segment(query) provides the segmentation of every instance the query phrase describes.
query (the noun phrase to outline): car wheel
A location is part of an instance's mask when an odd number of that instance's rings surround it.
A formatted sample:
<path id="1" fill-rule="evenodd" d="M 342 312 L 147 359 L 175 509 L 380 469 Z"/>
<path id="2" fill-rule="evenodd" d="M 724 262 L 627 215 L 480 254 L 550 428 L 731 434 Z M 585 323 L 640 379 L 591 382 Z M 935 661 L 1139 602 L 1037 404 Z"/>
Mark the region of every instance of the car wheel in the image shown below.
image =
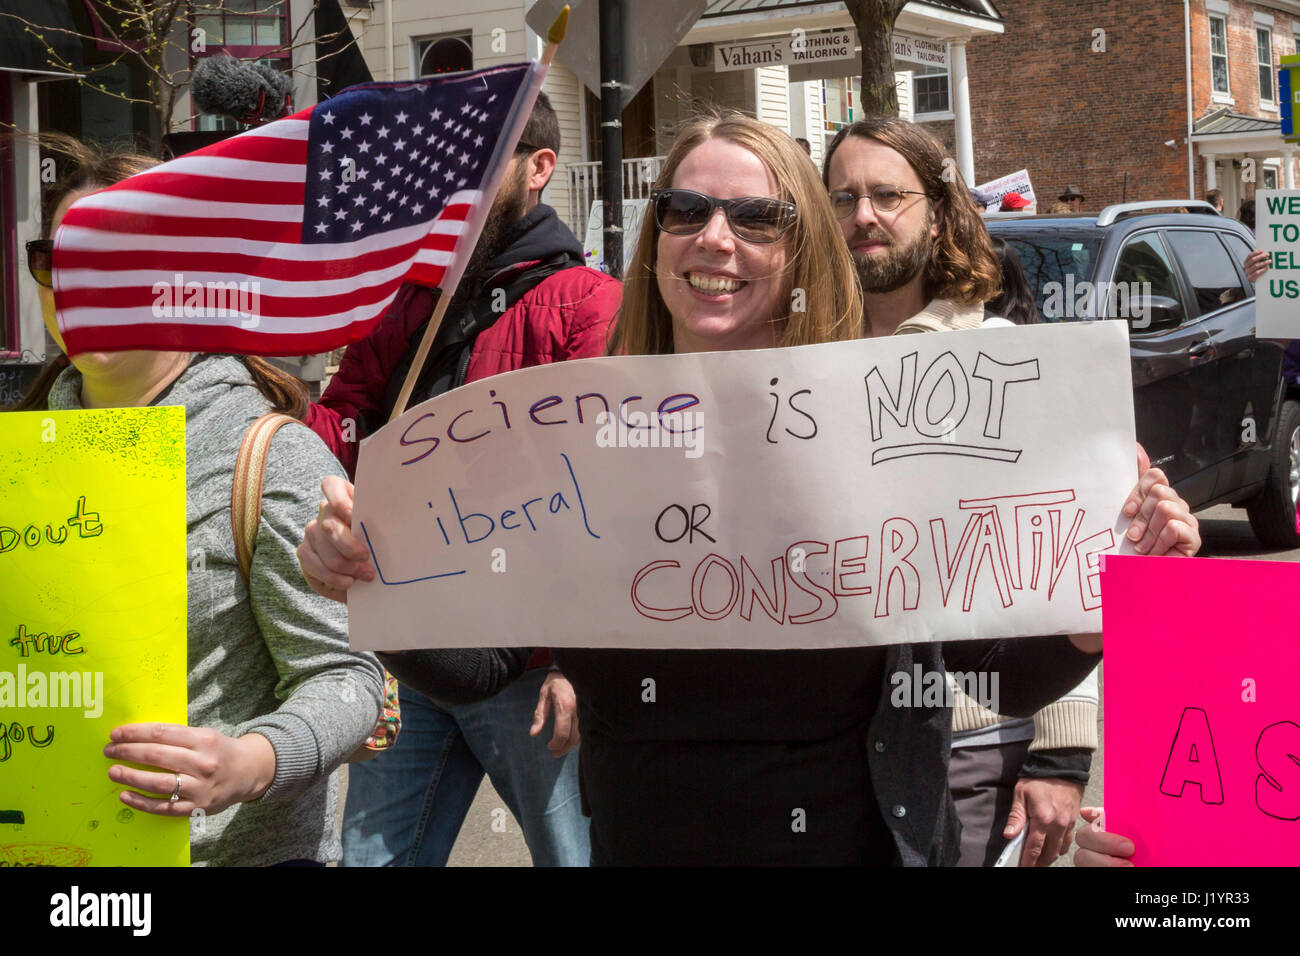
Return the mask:
<path id="1" fill-rule="evenodd" d="M 1288 400 L 1283 403 L 1279 419 L 1279 425 L 1271 454 L 1270 468 L 1265 488 L 1246 505 L 1250 524 L 1259 542 L 1264 546 L 1293 548 L 1300 545 L 1300 536 L 1296 529 L 1296 507 L 1297 495 L 1300 491 L 1300 402 Z"/>

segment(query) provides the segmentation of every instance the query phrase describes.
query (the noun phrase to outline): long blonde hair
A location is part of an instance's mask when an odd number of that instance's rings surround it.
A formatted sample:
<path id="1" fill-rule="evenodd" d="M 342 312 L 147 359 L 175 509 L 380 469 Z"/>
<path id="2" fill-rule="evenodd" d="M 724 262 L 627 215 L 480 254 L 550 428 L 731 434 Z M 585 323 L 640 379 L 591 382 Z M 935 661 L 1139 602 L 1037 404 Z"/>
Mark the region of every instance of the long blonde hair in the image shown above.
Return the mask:
<path id="1" fill-rule="evenodd" d="M 862 305 L 854 266 L 826 193 L 802 147 L 782 131 L 737 112 L 711 113 L 696 117 L 681 129 L 653 188 L 669 188 L 679 166 L 691 151 L 714 137 L 733 143 L 758 156 L 778 184 L 782 199 L 795 203 L 798 218 L 782 241 L 790 244 L 782 313 L 770 317 L 777 327 L 776 346 L 792 346 L 858 338 L 863 334 Z M 609 339 L 609 354 L 667 354 L 673 352 L 672 318 L 659 291 L 656 272 L 659 229 L 652 210 L 648 213 L 625 280 L 622 307 Z"/>

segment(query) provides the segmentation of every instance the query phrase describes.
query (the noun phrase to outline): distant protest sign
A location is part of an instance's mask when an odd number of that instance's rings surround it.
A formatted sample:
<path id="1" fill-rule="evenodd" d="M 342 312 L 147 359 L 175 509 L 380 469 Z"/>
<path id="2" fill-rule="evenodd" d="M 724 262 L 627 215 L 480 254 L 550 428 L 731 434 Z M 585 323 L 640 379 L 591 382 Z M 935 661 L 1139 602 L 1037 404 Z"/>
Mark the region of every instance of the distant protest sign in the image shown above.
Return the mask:
<path id="1" fill-rule="evenodd" d="M 1255 283 L 1257 335 L 1262 338 L 1300 339 L 1300 190 L 1261 190 L 1256 191 L 1257 246 L 1270 254 L 1269 270 Z"/>
<path id="2" fill-rule="evenodd" d="M 1165 866 L 1294 865 L 1300 857 L 1300 697 L 1294 688 L 1300 668 L 1300 644 L 1295 639 L 1295 602 L 1300 589 L 1300 565 L 1280 562 L 1107 556 L 1101 578 L 1105 609 L 1105 828 L 1135 841 L 1135 864 Z"/>
<path id="3" fill-rule="evenodd" d="M 1100 630 L 1097 562 L 1128 526 L 1120 511 L 1136 477 L 1132 394 L 1125 324 L 1103 322 L 969 330 L 773 350 L 591 359 L 520 370 L 462 387 L 412 409 L 362 444 L 352 527 L 371 549 L 381 579 L 353 586 L 348 598 L 354 648 L 517 646 L 776 648 L 861 645 Z"/>
<path id="4" fill-rule="evenodd" d="M 989 211 L 997 211 L 1006 195 L 1013 192 L 1019 193 L 1032 205 L 1037 202 L 1027 169 L 1016 172 L 981 185 L 976 188 L 986 197 Z"/>
<path id="5" fill-rule="evenodd" d="M 110 760 L 102 754 L 114 726 L 143 721 L 187 723 L 185 414 L 181 407 L 0 414 L 0 446 L 5 449 L 6 467 L 0 479 L 0 730 L 0 866 L 189 865 L 189 821 L 134 811 L 118 800 L 122 787 L 109 779 Z"/>

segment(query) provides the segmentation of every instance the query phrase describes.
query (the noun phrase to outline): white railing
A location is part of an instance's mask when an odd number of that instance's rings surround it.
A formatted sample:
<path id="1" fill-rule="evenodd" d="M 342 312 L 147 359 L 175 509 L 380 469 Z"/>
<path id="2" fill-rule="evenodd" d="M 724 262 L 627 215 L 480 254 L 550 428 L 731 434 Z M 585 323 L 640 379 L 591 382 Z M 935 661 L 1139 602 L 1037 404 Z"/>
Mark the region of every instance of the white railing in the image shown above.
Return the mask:
<path id="1" fill-rule="evenodd" d="M 585 162 L 567 165 L 569 192 L 569 221 L 579 230 L 584 228 L 594 202 L 600 198 L 601 162 Z M 660 171 L 665 157 L 656 156 L 627 159 L 622 160 L 623 199 L 649 199 L 650 190 Z"/>

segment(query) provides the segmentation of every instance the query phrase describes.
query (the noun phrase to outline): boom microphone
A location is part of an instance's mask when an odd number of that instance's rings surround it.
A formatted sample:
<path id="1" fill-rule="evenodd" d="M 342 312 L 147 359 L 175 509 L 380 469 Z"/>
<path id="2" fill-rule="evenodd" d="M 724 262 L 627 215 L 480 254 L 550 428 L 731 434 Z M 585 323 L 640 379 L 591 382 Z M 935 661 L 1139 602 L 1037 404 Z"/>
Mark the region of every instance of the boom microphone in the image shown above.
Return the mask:
<path id="1" fill-rule="evenodd" d="M 195 105 L 205 114 L 226 116 L 248 125 L 259 125 L 287 115 L 292 108 L 291 96 L 292 80 L 266 63 L 240 61 L 230 55 L 220 54 L 204 58 L 194 69 L 191 80 L 191 90 Z"/>

